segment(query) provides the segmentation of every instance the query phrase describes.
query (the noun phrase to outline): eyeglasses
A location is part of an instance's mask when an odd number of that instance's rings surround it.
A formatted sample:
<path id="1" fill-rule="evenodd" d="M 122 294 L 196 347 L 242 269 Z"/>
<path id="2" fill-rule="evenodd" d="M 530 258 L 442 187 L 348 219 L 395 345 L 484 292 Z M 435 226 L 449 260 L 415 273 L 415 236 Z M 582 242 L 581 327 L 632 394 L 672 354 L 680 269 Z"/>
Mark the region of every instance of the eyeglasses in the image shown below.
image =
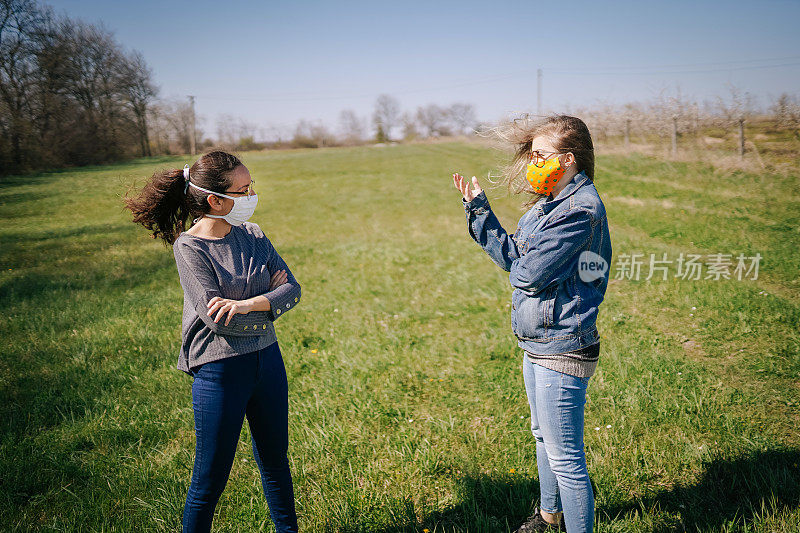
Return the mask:
<path id="1" fill-rule="evenodd" d="M 248 184 L 248 188 L 245 192 L 237 191 L 223 191 L 224 193 L 231 194 L 243 194 L 250 195 L 253 193 L 254 189 L 255 180 L 251 178 L 251 181 L 249 185 Z"/>
<path id="2" fill-rule="evenodd" d="M 547 160 L 553 156 L 553 155 L 560 154 L 560 152 L 542 152 L 538 150 L 535 150 L 530 153 L 529 160 L 538 168 L 542 168 Z"/>

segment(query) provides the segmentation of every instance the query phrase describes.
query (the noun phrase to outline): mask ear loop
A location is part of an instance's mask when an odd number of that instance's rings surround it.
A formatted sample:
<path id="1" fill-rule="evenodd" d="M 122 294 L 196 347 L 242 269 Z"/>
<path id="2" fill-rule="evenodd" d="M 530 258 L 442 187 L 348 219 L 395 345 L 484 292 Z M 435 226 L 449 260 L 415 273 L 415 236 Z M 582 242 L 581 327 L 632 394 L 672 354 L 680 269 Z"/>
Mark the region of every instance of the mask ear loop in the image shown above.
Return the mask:
<path id="1" fill-rule="evenodd" d="M 188 192 L 188 189 L 190 184 L 189 177 L 189 168 L 190 168 L 188 164 L 186 164 L 183 169 L 183 176 L 185 181 L 184 194 L 185 196 Z M 202 215 L 196 218 L 192 221 L 192 225 L 196 224 L 198 220 L 202 219 Z"/>
<path id="2" fill-rule="evenodd" d="M 189 166 L 190 165 L 186 164 L 183 169 L 183 175 L 185 182 L 184 195 L 186 195 L 188 191 L 189 183 Z"/>

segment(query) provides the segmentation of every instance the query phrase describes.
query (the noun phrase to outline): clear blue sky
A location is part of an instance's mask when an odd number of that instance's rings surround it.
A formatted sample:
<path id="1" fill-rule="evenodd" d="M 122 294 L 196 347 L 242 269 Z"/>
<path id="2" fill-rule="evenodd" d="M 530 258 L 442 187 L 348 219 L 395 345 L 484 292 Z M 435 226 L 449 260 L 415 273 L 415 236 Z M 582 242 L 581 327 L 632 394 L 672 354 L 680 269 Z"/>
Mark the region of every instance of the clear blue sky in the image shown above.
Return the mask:
<path id="1" fill-rule="evenodd" d="M 197 96 L 197 111 L 205 120 L 205 130 L 213 134 L 216 115 L 225 112 L 259 124 L 290 127 L 300 119 L 321 120 L 328 126 L 337 128 L 339 111 L 348 108 L 367 117 L 379 93 L 394 94 L 405 111 L 426 104 L 473 103 L 481 120 L 496 120 L 505 114 L 536 110 L 536 68 L 543 68 L 543 102 L 545 110 L 648 99 L 663 91 L 680 92 L 701 101 L 728 94 L 728 83 L 755 95 L 763 107 L 782 91 L 800 96 L 800 1 L 576 1 L 567 3 L 527 1 L 455 2 L 445 1 L 339 2 L 151 1 L 52 0 L 47 3 L 61 13 L 93 23 L 102 22 L 124 46 L 141 51 L 152 68 L 163 97 Z"/>

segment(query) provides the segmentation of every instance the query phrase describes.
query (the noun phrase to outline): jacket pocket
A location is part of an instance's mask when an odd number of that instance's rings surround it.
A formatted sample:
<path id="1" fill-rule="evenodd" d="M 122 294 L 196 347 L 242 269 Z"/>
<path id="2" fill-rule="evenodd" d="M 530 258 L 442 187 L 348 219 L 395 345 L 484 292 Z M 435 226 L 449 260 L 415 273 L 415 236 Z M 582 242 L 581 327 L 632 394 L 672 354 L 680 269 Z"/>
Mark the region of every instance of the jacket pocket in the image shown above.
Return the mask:
<path id="1" fill-rule="evenodd" d="M 545 310 L 545 301 L 542 293 L 535 295 L 528 295 L 522 291 L 516 290 L 512 299 L 512 305 L 513 309 L 512 324 L 516 336 L 520 338 L 529 339 L 541 339 L 546 336 L 547 326 L 545 322 L 547 314 Z"/>
<path id="2" fill-rule="evenodd" d="M 546 326 L 552 326 L 554 322 L 555 298 L 556 300 L 558 286 L 557 284 L 553 284 L 546 289 L 545 294 L 541 302 L 541 310 L 543 318 L 543 324 Z"/>

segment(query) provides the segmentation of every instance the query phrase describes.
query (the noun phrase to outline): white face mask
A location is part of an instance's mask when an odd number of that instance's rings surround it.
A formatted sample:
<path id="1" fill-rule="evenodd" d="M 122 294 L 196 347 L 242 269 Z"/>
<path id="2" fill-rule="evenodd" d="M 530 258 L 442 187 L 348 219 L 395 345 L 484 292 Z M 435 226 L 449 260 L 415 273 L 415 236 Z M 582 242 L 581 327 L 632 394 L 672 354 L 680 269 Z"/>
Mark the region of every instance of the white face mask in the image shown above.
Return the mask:
<path id="1" fill-rule="evenodd" d="M 248 220 L 254 212 L 258 202 L 257 194 L 240 197 L 234 197 L 213 191 L 208 190 L 198 186 L 193 183 L 189 182 L 189 185 L 205 192 L 218 196 L 229 198 L 234 200 L 234 204 L 229 213 L 225 215 L 214 215 L 206 214 L 206 216 L 213 218 L 220 218 L 224 219 L 230 224 L 234 226 L 239 226 Z"/>

